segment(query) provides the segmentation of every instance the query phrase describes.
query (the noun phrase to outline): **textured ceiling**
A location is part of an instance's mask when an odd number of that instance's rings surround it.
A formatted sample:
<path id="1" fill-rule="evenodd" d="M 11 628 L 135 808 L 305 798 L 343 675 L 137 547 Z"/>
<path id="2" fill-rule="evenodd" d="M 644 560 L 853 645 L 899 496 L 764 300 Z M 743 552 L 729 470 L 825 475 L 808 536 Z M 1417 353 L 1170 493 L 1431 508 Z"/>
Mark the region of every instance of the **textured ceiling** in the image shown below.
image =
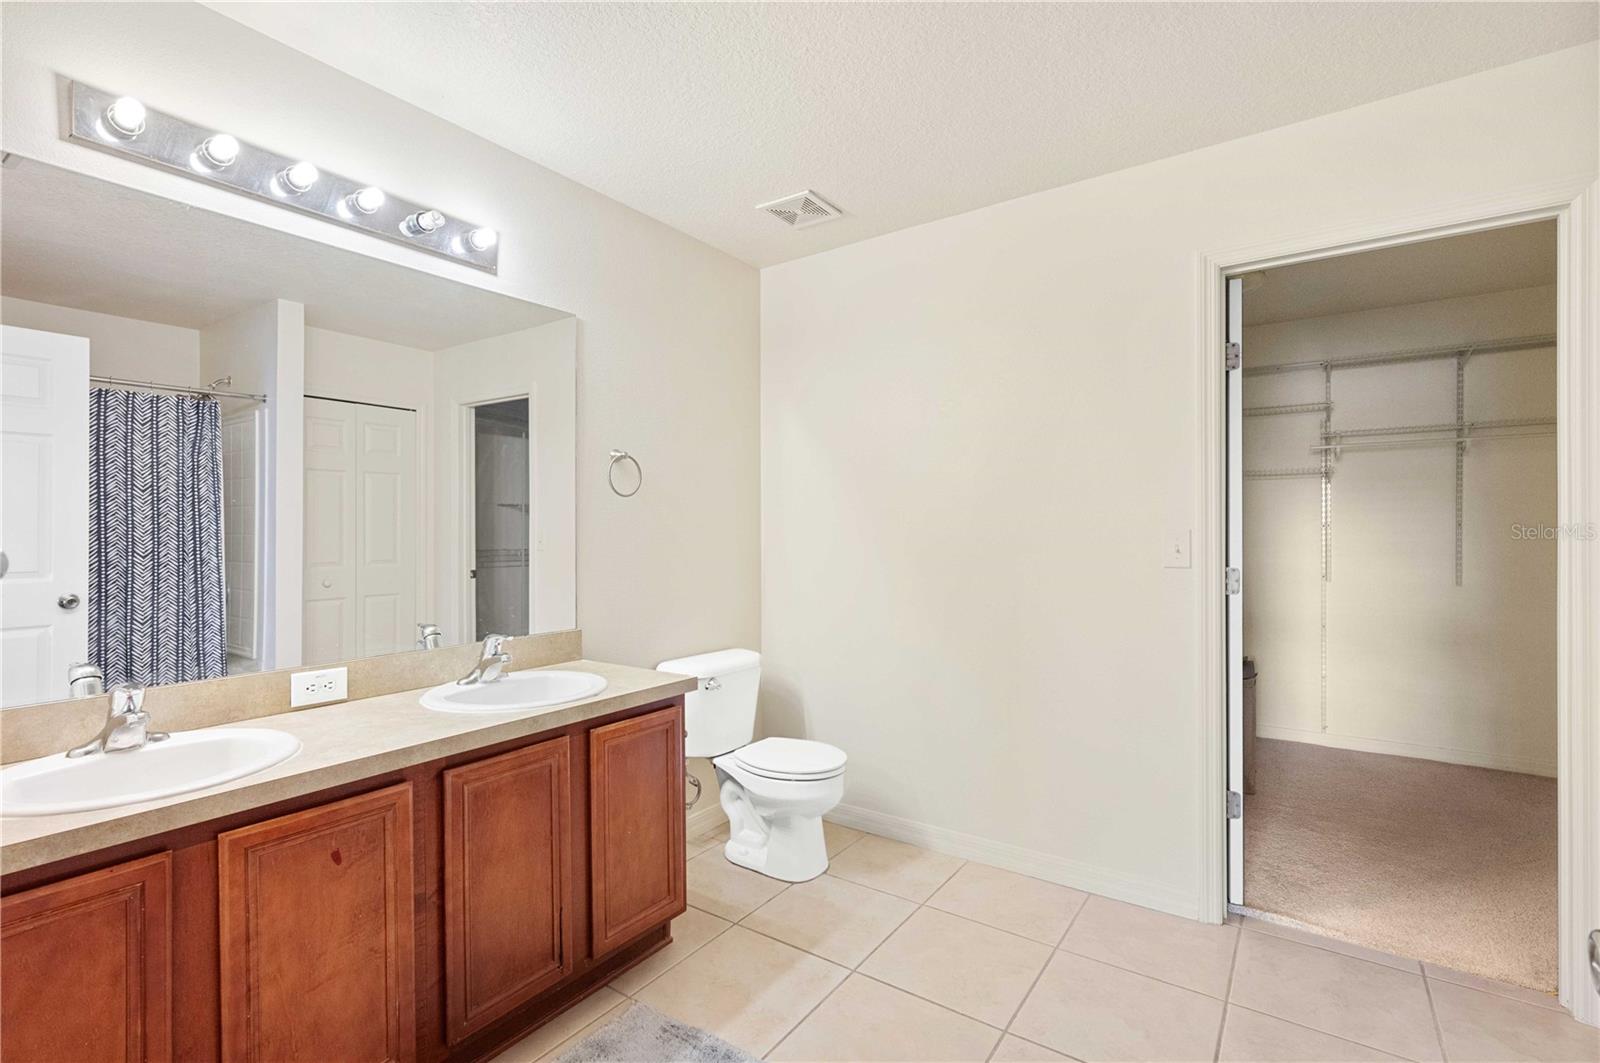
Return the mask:
<path id="1" fill-rule="evenodd" d="M 216 10 L 753 264 L 766 265 L 1572 46 L 1596 37 L 1596 4 L 1577 3 L 583 4 L 482 4 L 218 3 Z M 795 232 L 753 207 L 806 188 L 813 189 L 847 212 L 845 219 Z"/>
<path id="2" fill-rule="evenodd" d="M 1542 221 L 1306 262 L 1265 271 L 1258 286 L 1244 296 L 1245 324 L 1254 325 L 1360 311 L 1554 284 L 1557 278 L 1557 239 L 1555 221 Z"/>
<path id="3" fill-rule="evenodd" d="M 534 326 L 567 316 L 558 311 L 351 251 L 334 247 L 13 155 L 0 178 L 4 196 L 0 214 L 0 288 L 7 296 L 189 328 L 202 328 L 269 299 L 282 298 L 305 304 L 307 325 L 432 350 Z"/>

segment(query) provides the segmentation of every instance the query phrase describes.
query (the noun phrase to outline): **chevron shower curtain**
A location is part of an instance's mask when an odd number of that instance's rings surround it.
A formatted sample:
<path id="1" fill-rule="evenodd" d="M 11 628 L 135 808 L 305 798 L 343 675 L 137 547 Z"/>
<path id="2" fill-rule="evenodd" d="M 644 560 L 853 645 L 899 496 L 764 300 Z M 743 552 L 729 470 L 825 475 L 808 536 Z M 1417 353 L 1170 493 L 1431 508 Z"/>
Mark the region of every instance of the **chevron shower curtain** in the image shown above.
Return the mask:
<path id="1" fill-rule="evenodd" d="M 226 674 L 220 416 L 215 400 L 96 387 L 91 390 L 89 656 L 104 672 L 106 683 L 160 684 L 220 677 Z"/>

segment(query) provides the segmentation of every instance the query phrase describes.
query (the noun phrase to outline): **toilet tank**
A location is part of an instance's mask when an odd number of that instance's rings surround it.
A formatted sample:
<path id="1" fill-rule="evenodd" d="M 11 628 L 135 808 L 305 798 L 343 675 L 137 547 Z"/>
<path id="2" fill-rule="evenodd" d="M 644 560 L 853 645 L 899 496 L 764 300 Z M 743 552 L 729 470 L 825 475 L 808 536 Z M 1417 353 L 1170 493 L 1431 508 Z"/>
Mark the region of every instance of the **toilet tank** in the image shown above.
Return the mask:
<path id="1" fill-rule="evenodd" d="M 760 674 L 760 654 L 754 651 L 733 648 L 670 660 L 657 665 L 660 671 L 697 677 L 700 681 L 698 690 L 686 694 L 685 715 L 685 756 L 690 757 L 714 757 L 741 747 L 752 742 Z"/>

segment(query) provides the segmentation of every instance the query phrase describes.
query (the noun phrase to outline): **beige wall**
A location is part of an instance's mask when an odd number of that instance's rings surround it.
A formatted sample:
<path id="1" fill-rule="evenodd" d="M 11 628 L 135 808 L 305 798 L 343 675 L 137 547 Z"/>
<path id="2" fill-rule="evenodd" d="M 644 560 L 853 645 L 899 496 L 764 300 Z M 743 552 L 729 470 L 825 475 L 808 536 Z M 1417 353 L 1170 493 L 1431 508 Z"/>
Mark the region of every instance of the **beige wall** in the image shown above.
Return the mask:
<path id="1" fill-rule="evenodd" d="M 839 744 L 850 756 L 844 812 L 934 843 L 1175 912 L 1199 913 L 1199 767 L 1198 590 L 1213 568 L 1164 569 L 1165 543 L 1197 526 L 1197 281 L 1201 255 L 1382 217 L 1397 218 L 1596 170 L 1596 48 L 1590 45 L 969 213 L 762 271 L 763 726 L 771 733 L 808 735 Z"/>
<path id="2" fill-rule="evenodd" d="M 5 324 L 57 333 L 87 337 L 90 341 L 90 368 L 91 374 L 177 385 L 196 385 L 203 383 L 199 378 L 199 331 L 192 329 L 8 297 L 0 298 L 0 318 Z"/>
<path id="3" fill-rule="evenodd" d="M 589 655 L 636 665 L 728 645 L 759 645 L 758 275 L 755 270 L 695 240 L 195 4 L 6 4 L 3 16 L 3 123 L 6 150 L 568 311 L 578 316 L 578 619 Z M 492 276 L 61 140 L 58 133 L 57 75 L 139 95 L 148 104 L 222 129 L 497 227 L 502 234 L 500 274 Z M 648 478 L 638 497 L 620 500 L 606 488 L 607 451 L 616 446 L 638 454 Z"/>
<path id="4" fill-rule="evenodd" d="M 1334 465 L 1332 579 L 1327 585 L 1327 728 L 1323 729 L 1321 695 L 1321 493 L 1318 479 L 1258 479 L 1245 482 L 1245 647 L 1259 664 L 1257 733 L 1270 737 L 1550 775 L 1556 768 L 1556 541 L 1518 536 L 1512 528 L 1557 525 L 1554 436 L 1477 442 L 1468 447 L 1464 468 L 1463 583 L 1454 585 L 1455 454 L 1450 446 L 1344 452 Z M 1547 286 L 1245 328 L 1247 364 L 1256 366 L 1552 334 L 1556 329 L 1556 290 Z M 1455 361 L 1445 360 L 1342 370 L 1332 375 L 1334 427 L 1448 423 L 1455 420 Z M 1474 355 L 1466 365 L 1466 419 L 1555 417 L 1556 405 L 1554 346 L 1538 351 Z M 1320 413 L 1245 419 L 1246 469 L 1306 467 L 1317 462 L 1307 449 L 1319 442 Z M 1323 401 L 1323 375 L 1314 371 L 1245 377 L 1245 407 Z"/>
<path id="5" fill-rule="evenodd" d="M 426 350 L 316 327 L 307 327 L 305 331 L 305 393 L 310 396 L 408 408 L 423 414 L 430 409 L 433 390 L 433 354 Z"/>

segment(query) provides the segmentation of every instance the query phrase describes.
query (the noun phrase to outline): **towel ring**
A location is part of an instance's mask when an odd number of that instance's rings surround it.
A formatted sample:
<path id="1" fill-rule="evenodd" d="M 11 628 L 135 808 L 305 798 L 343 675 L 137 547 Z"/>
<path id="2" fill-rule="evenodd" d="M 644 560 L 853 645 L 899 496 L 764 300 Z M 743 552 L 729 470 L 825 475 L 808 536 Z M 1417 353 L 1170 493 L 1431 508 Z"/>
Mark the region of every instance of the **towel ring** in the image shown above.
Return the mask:
<path id="1" fill-rule="evenodd" d="M 642 465 L 631 455 L 625 450 L 610 450 L 610 464 L 608 468 L 608 483 L 614 493 L 623 498 L 632 497 L 642 488 L 643 480 Z M 615 470 L 617 463 L 626 460 L 634 465 L 638 478 L 638 482 L 632 490 L 625 492 L 619 489 L 615 481 Z"/>

